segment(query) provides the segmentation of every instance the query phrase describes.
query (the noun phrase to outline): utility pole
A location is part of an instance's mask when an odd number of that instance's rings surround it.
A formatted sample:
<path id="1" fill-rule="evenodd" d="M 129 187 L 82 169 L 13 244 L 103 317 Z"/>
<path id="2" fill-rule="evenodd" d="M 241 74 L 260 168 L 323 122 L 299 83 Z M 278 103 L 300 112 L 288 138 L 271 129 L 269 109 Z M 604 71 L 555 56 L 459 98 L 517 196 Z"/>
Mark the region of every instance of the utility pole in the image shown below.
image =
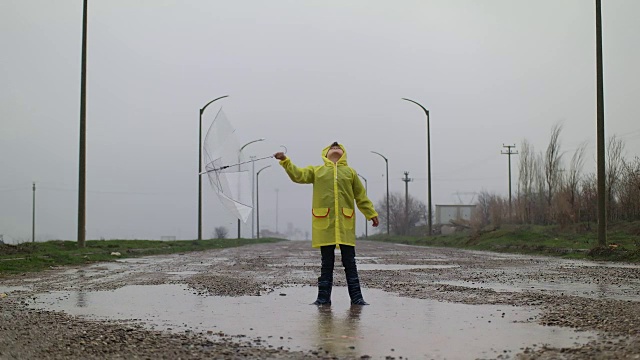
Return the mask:
<path id="1" fill-rule="evenodd" d="M 503 148 L 507 148 L 506 152 L 502 151 L 501 154 L 508 155 L 508 178 L 509 200 L 509 217 L 513 216 L 512 215 L 512 197 L 511 176 L 511 155 L 515 155 L 519 153 L 516 151 L 512 151 L 512 148 L 515 148 L 515 144 L 513 145 L 504 145 L 503 143 Z"/>
<path id="2" fill-rule="evenodd" d="M 405 182 L 405 222 L 406 234 L 409 235 L 409 206 L 408 187 L 408 183 L 414 179 L 408 178 L 409 172 L 407 171 L 404 172 L 405 177 L 401 180 Z"/>
<path id="3" fill-rule="evenodd" d="M 259 176 L 261 172 L 267 168 L 268 168 L 272 165 L 268 165 L 264 167 L 257 171 L 256 176 L 256 216 L 257 230 L 256 235 L 259 240 L 260 237 L 260 229 L 259 214 L 260 216 L 259 207 Z"/>
<path id="4" fill-rule="evenodd" d="M 33 186 L 32 205 L 32 242 L 35 242 L 35 202 L 36 202 L 35 198 L 36 190 L 36 186 L 35 182 L 33 182 Z"/>
<path id="5" fill-rule="evenodd" d="M 252 174 L 251 172 L 252 181 L 251 179 L 252 185 L 252 206 L 254 210 L 255 208 L 255 162 L 256 156 L 250 156 L 252 164 Z M 255 211 L 252 211 L 251 215 L 252 227 L 252 239 L 255 238 Z"/>
<path id="6" fill-rule="evenodd" d="M 79 154 L 79 173 L 78 196 L 78 213 L 77 236 L 78 247 L 85 247 L 85 241 L 86 231 L 85 227 L 86 181 L 86 95 L 87 36 L 87 0 L 84 0 L 83 5 L 82 45 L 81 56 L 81 79 L 80 114 Z"/>
<path id="7" fill-rule="evenodd" d="M 606 206 L 605 197 L 606 189 L 605 178 L 606 174 L 605 169 L 605 128 L 604 117 L 603 72 L 602 35 L 601 0 L 596 0 L 596 56 L 597 78 L 597 178 L 598 200 L 598 246 L 606 246 L 607 242 L 606 225 Z"/>

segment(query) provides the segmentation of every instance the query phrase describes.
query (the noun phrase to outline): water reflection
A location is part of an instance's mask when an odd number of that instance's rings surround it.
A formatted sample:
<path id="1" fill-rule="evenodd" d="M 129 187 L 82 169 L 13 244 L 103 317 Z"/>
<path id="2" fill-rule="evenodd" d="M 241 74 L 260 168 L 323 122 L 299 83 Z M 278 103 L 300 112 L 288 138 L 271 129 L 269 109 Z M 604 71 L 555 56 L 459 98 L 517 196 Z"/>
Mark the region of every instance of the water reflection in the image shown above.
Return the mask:
<path id="1" fill-rule="evenodd" d="M 86 293 L 83 291 L 78 291 L 77 294 L 76 303 L 76 307 L 78 307 L 83 308 L 87 306 L 87 302 Z"/>
<path id="2" fill-rule="evenodd" d="M 601 299 L 606 299 L 610 293 L 611 292 L 609 288 L 608 284 L 602 283 L 598 283 L 597 286 L 598 294 L 598 298 Z"/>
<path id="3" fill-rule="evenodd" d="M 317 312 L 318 317 L 317 324 L 317 336 L 319 340 L 318 349 L 341 356 L 354 357 L 358 354 L 359 342 L 362 338 L 359 329 L 361 314 L 363 310 L 364 306 L 350 306 L 343 317 L 339 315 L 335 315 L 331 306 L 317 306 Z"/>
<path id="4" fill-rule="evenodd" d="M 77 272 L 77 278 L 81 280 L 80 283 L 80 288 L 78 292 L 77 290 L 76 297 L 76 307 L 83 308 L 87 306 L 87 296 L 83 286 L 86 280 L 85 277 L 85 270 L 80 268 Z"/>

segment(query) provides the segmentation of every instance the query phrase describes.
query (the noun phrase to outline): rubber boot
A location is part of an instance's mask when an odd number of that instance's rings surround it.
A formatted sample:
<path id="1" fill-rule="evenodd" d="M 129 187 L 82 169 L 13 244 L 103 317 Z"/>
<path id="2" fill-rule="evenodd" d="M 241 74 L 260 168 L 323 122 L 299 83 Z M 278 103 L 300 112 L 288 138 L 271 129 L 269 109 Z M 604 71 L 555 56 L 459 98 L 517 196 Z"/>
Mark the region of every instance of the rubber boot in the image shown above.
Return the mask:
<path id="1" fill-rule="evenodd" d="M 316 300 L 312 305 L 330 305 L 331 303 L 332 281 L 324 279 L 323 276 L 318 278 L 318 295 Z"/>
<path id="2" fill-rule="evenodd" d="M 347 282 L 348 292 L 351 299 L 351 305 L 369 305 L 363 298 L 361 291 L 359 280 L 357 273 L 357 271 L 354 271 L 353 274 L 347 274 Z"/>
<path id="3" fill-rule="evenodd" d="M 321 260 L 321 275 L 318 279 L 318 296 L 313 305 L 331 305 L 331 296 L 333 281 L 333 274 L 335 258 L 334 251 L 336 246 L 327 246 L 321 248 L 322 259 Z"/>
<path id="4" fill-rule="evenodd" d="M 345 253 L 343 253 L 343 264 L 345 268 L 346 279 L 348 290 L 352 305 L 370 305 L 364 301 L 363 296 L 361 292 L 360 284 L 355 260 L 355 254 L 352 256 L 345 256 Z"/>

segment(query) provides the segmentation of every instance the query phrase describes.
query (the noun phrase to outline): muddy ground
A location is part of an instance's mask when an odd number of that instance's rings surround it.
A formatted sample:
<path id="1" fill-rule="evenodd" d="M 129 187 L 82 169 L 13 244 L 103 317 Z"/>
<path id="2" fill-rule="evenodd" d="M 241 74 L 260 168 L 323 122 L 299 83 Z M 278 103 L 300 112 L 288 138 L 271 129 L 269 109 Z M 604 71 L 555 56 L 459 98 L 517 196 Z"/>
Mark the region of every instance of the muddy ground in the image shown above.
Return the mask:
<path id="1" fill-rule="evenodd" d="M 190 326 L 180 330 L 150 326 L 147 318 L 114 319 L 72 315 L 66 312 L 52 310 L 57 300 L 43 301 L 43 294 L 84 293 L 118 289 L 133 285 L 181 284 L 199 298 L 286 295 L 286 289 L 309 285 L 294 293 L 309 297 L 302 300 L 309 303 L 315 299 L 314 285 L 319 272 L 319 250 L 311 249 L 308 242 L 292 241 L 218 250 L 130 259 L 81 267 L 51 269 L 42 273 L 24 274 L 0 278 L 0 359 L 30 359 L 147 358 L 186 359 L 210 358 L 231 359 L 262 358 L 285 359 L 370 358 L 403 358 L 401 348 L 389 349 L 387 353 L 368 353 L 366 342 L 352 353 L 336 352 L 329 346 L 310 348 L 271 345 L 269 339 L 246 334 L 228 333 L 220 329 L 197 329 Z M 418 358 L 602 359 L 640 359 L 640 267 L 634 265 L 572 261 L 536 256 L 525 256 L 439 248 L 429 248 L 360 241 L 357 247 L 357 260 L 365 299 L 371 303 L 367 309 L 376 307 L 375 288 L 396 297 L 481 306 L 494 305 L 532 309 L 536 314 L 525 321 L 547 328 L 564 328 L 596 334 L 589 340 L 563 347 L 544 346 L 532 337 L 529 345 L 502 352 L 498 349 L 490 355 L 464 352 L 464 343 L 460 344 L 461 351 L 447 357 L 425 351 Z M 336 255 L 335 291 L 346 291 L 340 257 Z M 402 332 L 387 336 L 403 338 Z"/>

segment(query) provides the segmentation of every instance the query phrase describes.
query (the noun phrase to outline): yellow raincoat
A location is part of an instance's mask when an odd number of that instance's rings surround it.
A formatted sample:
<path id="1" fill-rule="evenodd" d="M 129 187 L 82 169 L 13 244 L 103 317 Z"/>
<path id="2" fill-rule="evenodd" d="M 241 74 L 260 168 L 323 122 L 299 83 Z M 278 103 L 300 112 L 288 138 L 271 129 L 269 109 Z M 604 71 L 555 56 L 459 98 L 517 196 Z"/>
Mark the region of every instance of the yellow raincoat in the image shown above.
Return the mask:
<path id="1" fill-rule="evenodd" d="M 340 144 L 344 154 L 335 164 L 326 157 L 330 145 L 322 150 L 322 158 L 325 165 L 300 168 L 293 164 L 288 157 L 279 162 L 293 182 L 304 184 L 313 184 L 312 223 L 312 246 L 315 248 L 327 245 L 340 244 L 355 246 L 356 239 L 355 230 L 356 219 L 354 209 L 354 202 L 368 220 L 378 216 L 371 201 L 367 197 L 366 191 L 355 170 L 348 166 L 345 148 Z"/>

